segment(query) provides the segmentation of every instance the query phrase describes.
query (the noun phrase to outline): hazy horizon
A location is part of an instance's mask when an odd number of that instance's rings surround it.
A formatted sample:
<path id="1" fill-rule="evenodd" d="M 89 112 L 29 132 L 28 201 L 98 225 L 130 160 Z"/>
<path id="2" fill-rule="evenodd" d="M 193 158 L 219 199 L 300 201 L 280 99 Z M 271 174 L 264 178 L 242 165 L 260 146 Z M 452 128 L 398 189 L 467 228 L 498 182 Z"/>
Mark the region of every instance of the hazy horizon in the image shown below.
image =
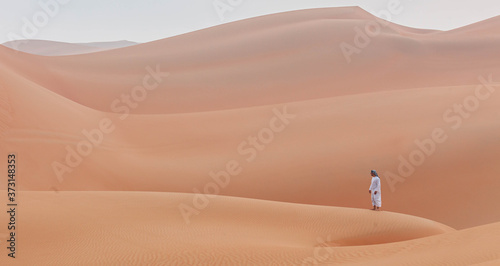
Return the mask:
<path id="1" fill-rule="evenodd" d="M 391 15 L 391 22 L 410 27 L 443 30 L 451 30 L 491 18 L 500 15 L 500 2 L 489 0 L 481 0 L 473 2 L 437 1 L 426 0 L 422 1 L 402 0 L 375 1 L 365 0 L 341 0 L 337 1 L 313 0 L 306 3 L 297 0 L 268 3 L 261 0 L 252 1 L 238 0 L 196 0 L 192 3 L 165 1 L 160 2 L 149 0 L 138 2 L 129 0 L 100 2 L 96 0 L 83 1 L 79 0 L 44 0 L 38 1 L 30 0 L 13 2 L 4 0 L 0 0 L 3 7 L 0 11 L 0 44 L 16 39 L 29 39 L 76 43 L 101 42 L 125 40 L 133 42 L 142 43 L 170 37 L 234 21 L 270 14 L 296 10 L 330 7 L 358 6 L 370 13 L 380 17 L 381 12 L 387 12 L 391 5 L 400 12 Z M 483 6 L 489 8 L 477 8 Z"/>

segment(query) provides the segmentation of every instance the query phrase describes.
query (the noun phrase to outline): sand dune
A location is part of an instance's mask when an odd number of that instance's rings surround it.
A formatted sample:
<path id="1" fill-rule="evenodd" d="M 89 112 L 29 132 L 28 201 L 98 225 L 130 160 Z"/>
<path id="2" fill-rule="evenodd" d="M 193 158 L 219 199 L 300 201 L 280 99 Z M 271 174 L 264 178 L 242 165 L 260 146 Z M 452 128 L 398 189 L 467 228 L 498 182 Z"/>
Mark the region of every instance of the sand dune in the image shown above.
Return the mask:
<path id="1" fill-rule="evenodd" d="M 495 160 L 500 144 L 495 136 L 499 125 L 495 112 L 500 100 L 499 96 L 494 94 L 455 131 L 452 127 L 456 124 L 443 121 L 443 112 L 475 92 L 472 86 L 428 88 L 331 98 L 278 105 L 224 111 L 175 115 L 132 115 L 121 121 L 120 114 L 106 114 L 77 105 L 57 95 L 26 82 L 17 92 L 10 91 L 11 102 L 16 112 L 9 132 L 4 135 L 1 148 L 25 154 L 22 160 L 32 166 L 24 170 L 27 177 L 19 184 L 26 190 L 108 190 L 193 192 L 193 188 L 200 190 L 213 181 L 209 174 L 225 170 L 227 162 L 235 160 L 242 170 L 230 179 L 228 187 L 220 187 L 220 194 L 282 201 L 363 208 L 369 206 L 367 169 L 379 168 L 383 177 L 385 207 L 389 210 L 416 215 L 439 221 L 457 228 L 461 228 L 499 221 L 497 192 L 489 188 L 499 186 L 500 182 L 494 173 L 500 170 Z M 413 141 L 429 139 L 435 128 L 443 128 L 447 137 L 446 143 L 436 144 L 434 153 L 403 182 L 394 184 L 394 193 L 389 186 L 387 172 L 398 174 L 400 155 L 409 161 L 409 154 L 419 148 Z M 71 172 L 63 171 L 60 183 L 53 167 L 54 162 L 67 165 L 68 148 L 76 152 L 78 143 L 88 139 L 81 131 L 96 131 L 102 118 L 109 118 L 115 127 L 113 133 L 103 135 L 102 143 L 94 148 Z M 244 142 L 264 128 L 268 128 L 276 110 L 295 116 L 282 132 L 276 133 L 272 141 L 261 151 Z M 43 120 L 31 114 L 45 113 Z M 41 98 L 46 99 L 37 105 L 31 104 Z M 463 197 L 480 193 L 481 197 Z"/>
<path id="2" fill-rule="evenodd" d="M 137 43 L 126 41 L 105 42 L 87 43 L 69 43 L 41 40 L 18 40 L 4 43 L 3 46 L 19 51 L 35 55 L 50 56 L 58 56 L 82 54 L 90 53 L 120 48 L 136 45 Z"/>
<path id="3" fill-rule="evenodd" d="M 493 92 L 488 99 L 479 101 L 478 110 L 468 113 L 456 130 L 458 113 L 451 112 L 447 121 L 442 119 L 446 111 L 475 93 L 476 85 L 399 89 L 360 94 L 351 86 L 341 86 L 336 81 L 326 84 L 332 97 L 309 100 L 319 85 L 309 80 L 306 75 L 295 75 L 308 84 L 289 86 L 272 79 L 267 79 L 271 87 L 262 91 L 250 84 L 251 80 L 239 76 L 232 81 L 248 88 L 232 87 L 233 94 L 207 88 L 228 79 L 213 79 L 213 83 L 196 82 L 196 71 L 180 84 L 192 83 L 195 92 L 172 93 L 176 82 L 175 72 L 164 78 L 143 102 L 135 102 L 138 108 L 128 108 L 131 113 L 146 112 L 149 107 L 157 111 L 210 109 L 216 105 L 221 110 L 178 114 L 135 114 L 129 116 L 92 109 L 92 105 L 109 106 L 120 97 L 117 90 L 131 91 L 133 80 L 141 85 L 140 75 L 149 75 L 143 65 L 154 66 L 153 53 L 164 54 L 156 59 L 168 61 L 169 50 L 167 43 L 177 44 L 177 49 L 188 49 L 182 43 L 198 35 L 225 40 L 231 29 L 255 25 L 257 33 L 264 30 L 258 22 L 262 17 L 210 29 L 165 40 L 102 53 L 58 58 L 34 56 L 10 51 L 0 46 L 2 88 L 9 108 L 4 110 L 4 137 L 0 144 L 2 150 L 17 151 L 29 167 L 23 169 L 26 175 L 20 185 L 25 190 L 104 190 L 193 192 L 194 188 L 202 191 L 212 180 L 210 174 L 224 170 L 226 163 L 232 160 L 239 162 L 243 170 L 218 192 L 225 195 L 302 203 L 364 208 L 370 203 L 365 190 L 370 180 L 366 174 L 370 168 L 378 168 L 384 177 L 384 207 L 390 210 L 429 218 L 457 228 L 462 228 L 499 221 L 497 192 L 489 188 L 500 185 L 495 173 L 500 170 L 495 161 L 500 144 L 497 140 L 499 96 Z M 413 142 L 430 138 L 433 130 L 443 128 L 448 138 L 445 143 L 438 145 L 422 166 L 416 167 L 414 173 L 390 190 L 387 173 L 391 172 L 399 175 L 400 155 L 408 161 L 410 153 L 419 147 Z M 82 131 L 94 132 L 102 119 L 110 119 L 115 129 L 112 133 L 103 135 L 102 141 L 74 167 L 65 161 L 86 138 Z M 277 132 L 271 142 L 257 149 L 248 142 L 249 136 L 256 136 L 276 116 L 275 111 L 289 113 L 294 117 L 282 132 Z M 276 21 L 300 27 L 287 21 L 296 17 L 300 21 L 329 12 L 321 9 L 280 14 Z M 460 68 L 455 71 L 441 70 L 440 74 L 453 76 L 450 83 L 479 84 L 479 78 L 460 74 Z M 473 65 L 496 66 L 487 62 L 495 58 L 488 50 L 480 50 L 485 55 L 463 66 L 479 71 Z M 443 62 L 451 68 L 457 67 L 451 54 L 433 58 L 419 58 L 420 62 Z M 389 79 L 378 74 L 388 90 L 392 81 L 398 79 L 396 65 L 388 65 L 387 70 L 395 71 Z M 275 103 L 289 101 L 291 96 L 303 99 L 279 105 L 259 105 L 257 98 Z M 123 54 L 137 55 L 126 64 L 106 57 L 123 58 Z M 70 167 L 58 175 L 54 169 L 55 161 Z M 224 52 L 217 57 L 207 50 L 206 56 L 213 56 L 211 62 L 228 57 Z M 256 71 L 268 61 L 256 58 L 253 64 Z M 334 9 L 332 13 L 339 16 L 345 13 L 343 9 Z M 408 86 L 417 86 L 416 82 L 403 78 Z M 335 63 L 322 58 L 317 65 Z M 343 82 L 368 81 L 358 78 L 350 80 L 346 77 Z M 421 82 L 435 83 L 427 75 Z M 239 106 L 232 109 L 216 102 Z M 242 63 L 231 67 L 240 72 Z M 406 72 L 421 74 L 422 68 L 415 67 L 420 70 Z M 359 17 L 359 9 L 355 10 L 351 15 Z M 202 53 L 192 59 L 203 60 Z M 123 109 L 127 105 L 120 101 L 119 107 Z M 340 29 L 350 31 L 349 24 Z M 490 74 L 482 67 L 485 78 Z M 384 49 L 373 43 L 373 49 Z M 266 52 L 272 47 L 258 48 Z M 373 72 L 385 71 L 383 66 Z M 367 54 L 358 59 L 366 61 Z M 291 76 L 288 68 L 283 74 Z M 372 87 L 358 87 L 368 91 Z M 224 75 L 233 78 L 231 72 Z M 428 197 L 422 198 L 423 190 Z M 184 54 L 182 60 L 189 61 Z"/>
<path id="4" fill-rule="evenodd" d="M 79 56 L 44 58 L 42 62 L 20 67 L 25 72 L 34 69 L 29 78 L 44 87 L 81 104 L 102 111 L 111 111 L 110 103 L 123 93 L 129 93 L 132 88 L 141 84 L 148 66 L 170 74 L 169 79 L 159 83 L 154 95 L 148 99 L 148 103 L 134 109 L 134 113 L 147 114 L 196 112 L 247 107 L 353 94 L 411 88 L 476 84 L 478 76 L 488 74 L 499 75 L 496 60 L 500 55 L 499 50 L 494 48 L 500 41 L 494 34 L 498 20 L 492 19 L 486 22 L 488 30 L 478 38 L 470 39 L 466 28 L 461 35 L 459 30 L 452 35 L 443 33 L 416 34 L 395 25 L 382 26 L 380 35 L 372 37 L 369 45 L 350 56 L 351 63 L 347 62 L 339 45 L 344 43 L 355 46 L 356 27 L 364 29 L 367 24 L 374 21 L 374 17 L 360 9 L 349 9 L 342 8 L 298 11 L 249 19 L 175 37 L 117 50 Z M 32 58 L 9 53 L 7 49 L 0 49 L 1 56 L 16 61 L 39 61 Z"/>
<path id="5" fill-rule="evenodd" d="M 248 19 L 145 44 L 86 54 L 48 57 L 19 52 L 0 45 L 0 150 L 17 153 L 22 206 L 20 260 L 22 264 L 66 265 L 76 260 L 85 264 L 119 264 L 124 262 L 157 264 L 300 265 L 305 262 L 384 265 L 493 264 L 499 260 L 498 238 L 500 215 L 497 189 L 500 185 L 499 166 L 500 93 L 498 17 L 448 32 L 413 29 L 389 23 L 358 53 L 352 54 L 350 64 L 340 50 L 341 43 L 355 44 L 356 28 L 362 29 L 376 18 L 357 7 L 297 11 Z M 369 212 L 369 170 L 376 168 L 382 176 L 383 212 Z M 196 201 L 199 193 L 219 194 L 206 209 L 198 210 Z M 199 211 L 187 225 L 178 208 L 181 202 Z M 314 255 L 320 245 L 329 256 Z M 317 237 L 330 237 L 326 244 L 318 244 Z M 80 49 L 63 45 L 58 52 Z M 6 164 L 0 164 L 0 172 L 6 172 Z"/>
<path id="6" fill-rule="evenodd" d="M 190 201 L 192 195 L 172 193 L 116 192 L 23 192 L 23 218 L 18 222 L 24 233 L 18 238 L 23 248 L 16 262 L 25 265 L 68 265 L 77 261 L 81 264 L 124 264 L 201 265 L 314 265 L 314 262 L 329 265 L 333 263 L 383 265 L 439 265 L 443 263 L 462 265 L 498 260 L 500 223 L 458 231 L 441 224 L 417 217 L 394 213 L 334 207 L 305 205 L 226 197 L 217 197 L 210 200 L 210 205 L 187 225 L 178 212 L 178 205 Z M 38 216 L 37 220 L 25 219 Z M 47 256 L 56 252 L 58 256 Z M 0 260 L 6 261 L 3 255 Z"/>

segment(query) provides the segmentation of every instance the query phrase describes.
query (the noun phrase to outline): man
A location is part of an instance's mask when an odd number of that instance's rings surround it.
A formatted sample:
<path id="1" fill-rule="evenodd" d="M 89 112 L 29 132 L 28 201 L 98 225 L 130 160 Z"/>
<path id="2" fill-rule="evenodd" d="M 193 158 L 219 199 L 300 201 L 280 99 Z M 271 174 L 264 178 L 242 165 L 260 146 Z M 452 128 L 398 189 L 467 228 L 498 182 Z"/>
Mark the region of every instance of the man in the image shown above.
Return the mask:
<path id="1" fill-rule="evenodd" d="M 370 187 L 369 192 L 371 195 L 371 197 L 373 208 L 372 210 L 376 210 L 379 211 L 381 206 L 381 189 L 380 178 L 379 178 L 377 173 L 375 170 L 371 170 L 371 174 L 372 178 Z"/>

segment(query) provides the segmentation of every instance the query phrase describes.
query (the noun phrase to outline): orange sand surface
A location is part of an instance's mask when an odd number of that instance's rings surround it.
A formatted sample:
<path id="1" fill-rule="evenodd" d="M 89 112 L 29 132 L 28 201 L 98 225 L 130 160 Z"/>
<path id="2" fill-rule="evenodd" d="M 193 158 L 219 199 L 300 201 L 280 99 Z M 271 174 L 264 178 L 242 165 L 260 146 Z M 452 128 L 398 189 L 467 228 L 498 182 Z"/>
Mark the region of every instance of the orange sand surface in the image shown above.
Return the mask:
<path id="1" fill-rule="evenodd" d="M 500 17 L 446 32 L 414 29 L 385 22 L 367 45 L 347 59 L 340 47 L 344 43 L 355 45 L 356 29 L 364 29 L 368 23 L 383 23 L 360 8 L 325 8 L 281 13 L 234 22 L 162 40 L 104 51 L 81 51 L 82 45 L 29 41 L 31 51 L 54 51 L 66 56 L 39 56 L 0 46 L 0 149 L 6 161 L 7 154 L 16 153 L 18 215 L 17 259 L 6 257 L 7 227 L 0 225 L 0 265 L 438 265 L 496 265 L 500 263 L 500 163 L 500 91 Z M 383 212 L 370 212 L 369 170 L 378 169 L 382 184 Z M 7 173 L 7 163 L 1 162 L 0 172 Z M 0 182 L 3 196 L 8 182 Z M 3 211 L 0 222 L 9 220 Z"/>

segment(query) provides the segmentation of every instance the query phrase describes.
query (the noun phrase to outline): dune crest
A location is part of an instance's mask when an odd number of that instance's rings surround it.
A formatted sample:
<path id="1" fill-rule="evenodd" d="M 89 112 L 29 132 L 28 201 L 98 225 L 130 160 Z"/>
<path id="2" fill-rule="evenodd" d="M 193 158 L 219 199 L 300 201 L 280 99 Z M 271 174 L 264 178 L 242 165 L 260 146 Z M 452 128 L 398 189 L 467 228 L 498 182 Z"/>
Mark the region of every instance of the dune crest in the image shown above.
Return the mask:
<path id="1" fill-rule="evenodd" d="M 500 203 L 497 190 L 500 186 L 498 157 L 500 120 L 500 85 L 498 17 L 448 32 L 414 29 L 383 22 L 359 8 L 330 8 L 289 12 L 248 19 L 148 43 L 85 54 L 58 56 L 33 55 L 0 46 L 0 150 L 18 154 L 20 205 L 19 265 L 67 265 L 77 261 L 84 264 L 257 265 L 365 264 L 376 265 L 494 265 L 499 259 Z M 382 184 L 383 212 L 371 212 L 368 190 L 371 168 L 379 172 Z M 111 48 L 103 43 L 69 45 L 52 43 L 53 52 L 62 53 L 82 49 Z M 366 34 L 366 26 L 382 22 L 379 33 Z M 6 163 L 0 165 L 0 172 L 7 173 Z M 358 50 L 347 55 L 345 47 Z"/>
<path id="2" fill-rule="evenodd" d="M 211 199 L 212 203 L 187 225 L 178 209 L 179 205 L 190 201 L 193 194 L 132 192 L 23 192 L 23 217 L 39 217 L 38 220 L 19 219 L 19 227 L 23 229 L 23 234 L 19 236 L 19 243 L 24 243 L 16 262 L 24 265 L 34 263 L 60 265 L 77 261 L 82 264 L 95 263 L 95 256 L 107 254 L 107 262 L 121 263 L 164 264 L 170 265 L 203 263 L 208 264 L 237 264 L 254 263 L 260 265 L 266 264 L 293 265 L 314 255 L 314 248 L 354 238 L 377 246 L 396 241 L 402 241 L 454 232 L 453 228 L 421 218 L 387 212 L 376 213 L 366 210 L 284 203 L 227 197 L 218 197 Z M 58 256 L 41 256 L 53 252 L 49 250 L 57 250 Z M 344 241 L 344 246 L 349 246 L 348 240 Z M 73 247 L 78 247 L 79 252 L 74 252 Z M 227 258 L 228 251 L 233 255 Z M 2 255 L 0 261 L 6 261 Z M 57 221 L 58 227 L 52 226 Z"/>
<path id="3" fill-rule="evenodd" d="M 30 80 L 71 100 L 97 110 L 111 112 L 111 103 L 122 95 L 130 95 L 134 87 L 142 85 L 148 67 L 170 74 L 168 79 L 162 80 L 154 90 L 154 96 L 147 97 L 147 103 L 131 110 L 134 114 L 162 114 L 212 111 L 273 104 L 365 93 L 427 87 L 469 85 L 476 84 L 478 76 L 491 74 L 496 76 L 500 75 L 495 59 L 500 57 L 500 50 L 492 48 L 500 45 L 500 39 L 490 39 L 498 25 L 498 20 L 491 19 L 477 25 L 492 25 L 480 33 L 483 38 L 470 39 L 468 32 L 459 30 L 454 33 L 417 34 L 391 23 L 381 26 L 380 34 L 368 39 L 366 47 L 356 47 L 355 37 L 364 32 L 366 26 L 378 21 L 371 15 L 359 9 L 344 8 L 340 9 L 316 9 L 290 12 L 253 18 L 152 42 L 100 53 L 72 56 L 43 58 L 27 55 L 12 55 L 12 51 L 0 48 L 0 58 L 14 61 L 11 65 L 33 62 L 18 69 L 29 74 Z M 346 56 L 341 48 L 342 44 L 351 46 L 360 51 Z"/>
<path id="4" fill-rule="evenodd" d="M 126 47 L 138 44 L 137 43 L 126 41 L 105 42 L 87 43 L 67 43 L 54 41 L 38 40 L 17 40 L 15 41 L 10 41 L 2 44 L 3 46 L 22 52 L 36 55 L 49 56 L 59 56 L 83 54 L 91 53 Z"/>
<path id="5" fill-rule="evenodd" d="M 387 212 L 285 203 L 219 196 L 211 199 L 211 204 L 187 225 L 178 210 L 178 205 L 190 201 L 193 194 L 173 193 L 121 192 L 23 192 L 23 217 L 38 217 L 38 220 L 20 219 L 19 226 L 23 228 L 23 233 L 19 238 L 23 245 L 23 252 L 15 261 L 20 264 L 64 265 L 77 261 L 84 264 L 107 263 L 122 263 L 166 265 L 194 265 L 198 264 L 221 265 L 281 265 L 350 264 L 369 263 L 373 265 L 439 265 L 445 263 L 468 265 L 498 260 L 499 242 L 500 223 L 457 231 L 444 225 L 417 217 Z M 351 238 L 367 244 L 358 246 L 355 242 L 338 245 L 339 241 Z M 57 250 L 57 256 L 48 256 L 53 250 Z M 1 256 L 0 261 L 6 262 L 5 256 Z"/>

